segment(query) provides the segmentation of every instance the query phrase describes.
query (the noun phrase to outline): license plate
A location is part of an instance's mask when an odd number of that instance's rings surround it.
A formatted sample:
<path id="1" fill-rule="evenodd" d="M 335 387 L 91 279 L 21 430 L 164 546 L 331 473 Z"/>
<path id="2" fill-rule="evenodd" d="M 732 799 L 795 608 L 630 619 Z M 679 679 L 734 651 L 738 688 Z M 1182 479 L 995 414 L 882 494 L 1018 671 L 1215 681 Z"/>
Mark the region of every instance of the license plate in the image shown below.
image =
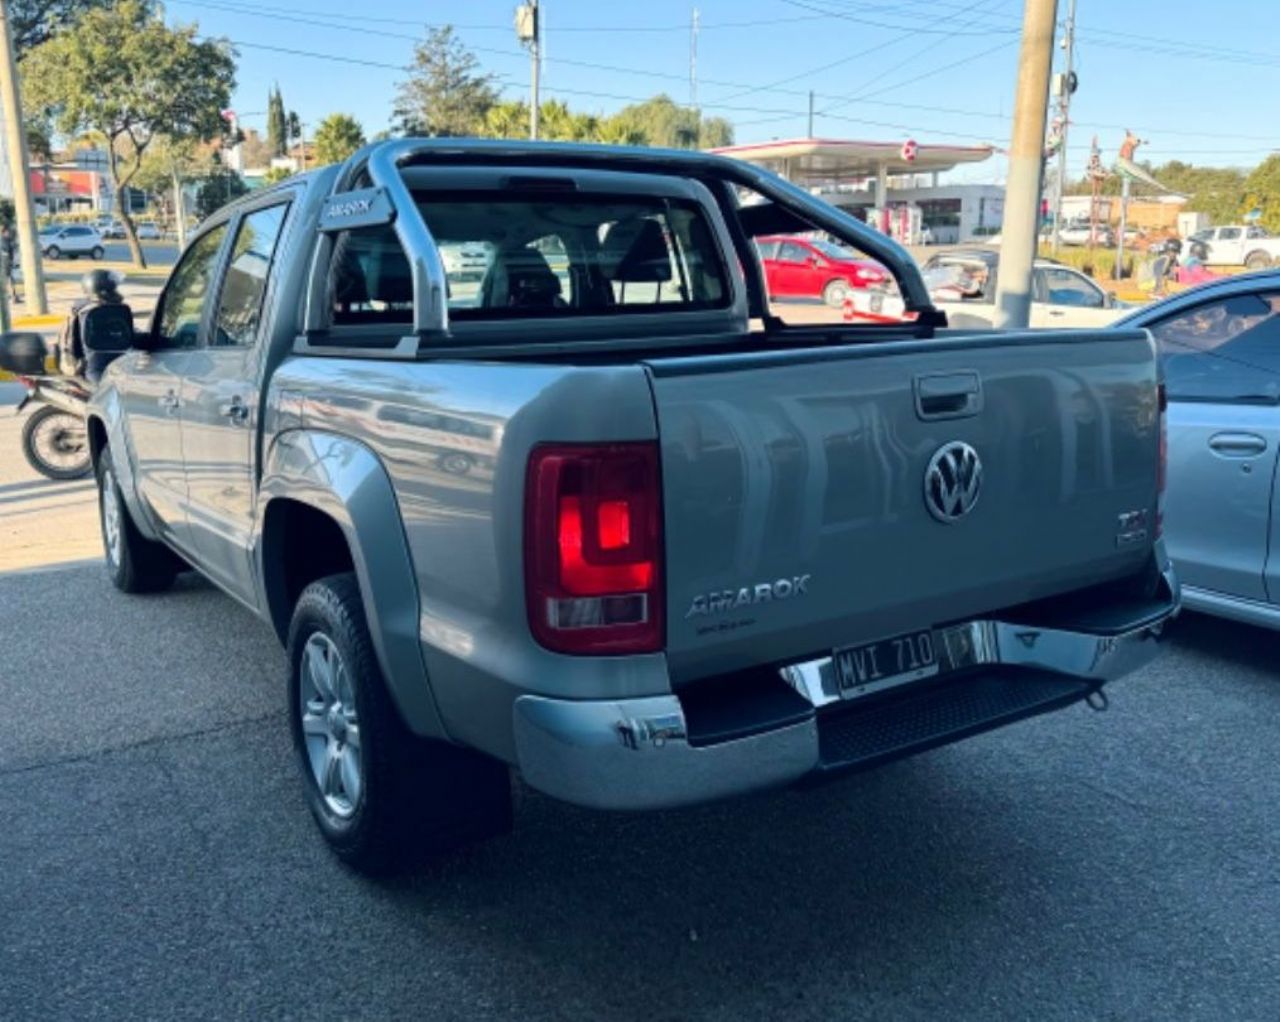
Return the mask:
<path id="1" fill-rule="evenodd" d="M 939 668 L 932 630 L 921 630 L 865 644 L 835 651 L 834 660 L 837 684 L 842 698 L 851 699 L 936 675 Z"/>

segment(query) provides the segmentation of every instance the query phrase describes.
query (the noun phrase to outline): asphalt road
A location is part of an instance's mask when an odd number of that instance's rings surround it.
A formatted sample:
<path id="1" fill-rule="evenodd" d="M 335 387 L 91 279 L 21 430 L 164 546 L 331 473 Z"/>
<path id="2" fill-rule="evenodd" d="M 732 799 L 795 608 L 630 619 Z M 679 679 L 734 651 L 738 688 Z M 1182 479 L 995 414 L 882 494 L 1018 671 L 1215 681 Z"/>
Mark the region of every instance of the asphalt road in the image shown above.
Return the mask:
<path id="1" fill-rule="evenodd" d="M 172 241 L 142 241 L 142 247 L 150 266 L 172 266 L 176 261 L 178 250 L 176 243 Z M 44 259 L 45 271 L 63 271 L 77 267 L 84 267 L 92 264 L 93 260 L 86 256 L 71 259 L 65 255 L 56 260 Z M 104 245 L 105 253 L 104 262 L 130 262 L 131 255 L 127 244 L 122 241 L 108 240 Z"/>
<path id="2" fill-rule="evenodd" d="M 1280 1002 L 1280 679 L 1274 634 L 1190 616 L 1177 624 L 1164 658 L 1111 688 L 1110 713 L 1073 708 L 817 790 L 782 792 L 689 811 L 630 816 L 580 811 L 519 788 L 515 833 L 398 882 L 371 883 L 343 870 L 320 844 L 300 795 L 283 713 L 282 655 L 270 630 L 206 583 L 187 577 L 170 593 L 146 598 L 116 594 L 95 562 L 0 576 L 0 1019 L 340 1018 L 686 1019 L 1275 1020 Z M 41 484 L 11 467 L 12 447 L 0 433 L 1 489 L 0 520 L 58 484 Z"/>

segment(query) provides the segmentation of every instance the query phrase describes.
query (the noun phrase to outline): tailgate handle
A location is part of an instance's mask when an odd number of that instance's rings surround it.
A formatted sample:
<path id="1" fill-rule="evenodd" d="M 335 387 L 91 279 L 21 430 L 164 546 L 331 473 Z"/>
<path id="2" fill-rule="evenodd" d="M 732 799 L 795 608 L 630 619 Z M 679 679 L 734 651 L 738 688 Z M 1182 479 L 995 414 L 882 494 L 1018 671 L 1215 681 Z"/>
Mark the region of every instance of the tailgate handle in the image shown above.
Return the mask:
<path id="1" fill-rule="evenodd" d="M 973 416 L 982 411 L 983 395 L 979 374 L 973 370 L 948 373 L 928 374 L 916 376 L 913 382 L 917 415 L 924 420 L 955 418 Z"/>

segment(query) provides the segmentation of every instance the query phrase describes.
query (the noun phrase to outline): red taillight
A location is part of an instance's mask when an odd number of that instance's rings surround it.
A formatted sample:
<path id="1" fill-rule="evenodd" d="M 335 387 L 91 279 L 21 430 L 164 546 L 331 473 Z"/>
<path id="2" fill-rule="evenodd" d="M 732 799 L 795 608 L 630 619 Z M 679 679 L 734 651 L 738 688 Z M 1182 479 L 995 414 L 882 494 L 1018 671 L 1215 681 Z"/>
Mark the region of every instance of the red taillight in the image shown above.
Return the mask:
<path id="1" fill-rule="evenodd" d="M 1159 382 L 1158 388 L 1159 430 L 1159 455 L 1157 475 L 1157 501 L 1155 531 L 1155 537 L 1159 538 L 1163 532 L 1164 498 L 1167 484 L 1168 462 L 1167 413 L 1168 402 L 1165 382 Z"/>
<path id="2" fill-rule="evenodd" d="M 547 445 L 536 448 L 530 456 L 526 492 L 526 580 L 529 620 L 535 639 L 551 650 L 577 654 L 620 654 L 659 651 L 663 629 L 661 499 L 658 449 L 656 443 L 620 443 L 596 445 Z"/>

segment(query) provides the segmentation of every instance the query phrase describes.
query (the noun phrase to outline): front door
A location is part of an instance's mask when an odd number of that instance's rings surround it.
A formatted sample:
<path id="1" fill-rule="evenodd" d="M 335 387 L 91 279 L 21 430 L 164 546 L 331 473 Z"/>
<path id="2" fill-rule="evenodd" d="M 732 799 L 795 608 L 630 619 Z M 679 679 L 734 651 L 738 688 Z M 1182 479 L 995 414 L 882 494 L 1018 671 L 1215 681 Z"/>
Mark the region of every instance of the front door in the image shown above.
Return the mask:
<path id="1" fill-rule="evenodd" d="M 183 399 L 182 438 L 190 525 L 198 557 L 205 570 L 235 595 L 252 603 L 255 591 L 251 566 L 251 535 L 255 508 L 254 495 L 255 450 L 260 408 L 260 367 L 265 343 L 260 337 L 264 301 L 274 256 L 289 205 L 279 202 L 240 215 L 206 342 L 192 354 L 186 373 Z"/>
<path id="2" fill-rule="evenodd" d="M 1086 276 L 1068 268 L 1037 266 L 1033 272 L 1033 299 L 1029 325 L 1034 328 L 1085 329 L 1108 325 L 1117 318 L 1116 310 L 1109 307 L 1105 291 Z"/>
<path id="3" fill-rule="evenodd" d="M 776 296 L 796 296 L 805 294 L 805 279 L 811 272 L 808 262 L 810 254 L 806 248 L 793 242 L 785 242 L 781 246 L 778 254 L 771 293 Z"/>
<path id="4" fill-rule="evenodd" d="M 1258 601 L 1280 598 L 1271 544 L 1271 514 L 1280 433 L 1280 296 L 1254 293 L 1214 299 L 1176 313 L 1150 326 L 1160 346 L 1169 396 L 1169 466 L 1165 513 L 1167 545 L 1181 581 L 1189 586 Z"/>
<path id="5" fill-rule="evenodd" d="M 174 545 L 189 551 L 192 547 L 186 512 L 187 487 L 180 427 L 181 408 L 185 397 L 184 377 L 199 340 L 202 320 L 226 227 L 222 224 L 197 239 L 174 269 L 153 317 L 150 352 L 130 352 L 127 371 L 116 376 L 139 494 L 157 527 Z"/>

